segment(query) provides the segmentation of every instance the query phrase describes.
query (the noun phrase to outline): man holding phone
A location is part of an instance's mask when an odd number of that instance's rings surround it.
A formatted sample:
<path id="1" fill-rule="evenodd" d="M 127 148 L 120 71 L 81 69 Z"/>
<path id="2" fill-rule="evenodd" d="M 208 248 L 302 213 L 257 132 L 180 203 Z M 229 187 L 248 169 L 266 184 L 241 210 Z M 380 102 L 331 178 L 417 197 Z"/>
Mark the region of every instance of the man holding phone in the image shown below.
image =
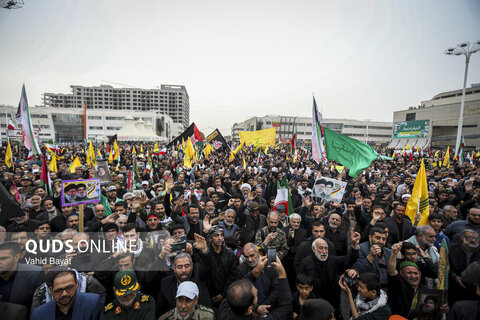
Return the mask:
<path id="1" fill-rule="evenodd" d="M 278 227 L 279 221 L 279 215 L 277 211 L 273 211 L 268 213 L 267 218 L 267 226 L 262 228 L 257 231 L 255 238 L 255 243 L 259 246 L 266 252 L 268 247 L 272 247 L 276 248 L 277 255 L 281 260 L 285 257 L 288 251 L 286 233 Z"/>

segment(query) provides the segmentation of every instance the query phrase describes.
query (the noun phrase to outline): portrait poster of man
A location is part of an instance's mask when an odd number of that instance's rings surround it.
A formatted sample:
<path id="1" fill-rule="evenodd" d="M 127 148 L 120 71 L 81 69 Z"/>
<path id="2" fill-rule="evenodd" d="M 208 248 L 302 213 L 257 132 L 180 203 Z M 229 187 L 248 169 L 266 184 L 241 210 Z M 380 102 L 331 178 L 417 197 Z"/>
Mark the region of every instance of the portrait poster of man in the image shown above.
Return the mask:
<path id="1" fill-rule="evenodd" d="M 62 206 L 66 206 L 82 204 L 93 203 L 100 202 L 101 198 L 101 193 L 100 188 L 101 184 L 100 179 L 80 179 L 78 180 L 72 180 L 62 181 Z"/>
<path id="2" fill-rule="evenodd" d="M 413 320 L 438 320 L 442 319 L 442 313 L 440 309 L 443 303 L 443 299 L 444 291 L 435 289 L 424 288 L 420 287 L 417 292 L 412 303 L 412 305 L 408 319 Z"/>
<path id="3" fill-rule="evenodd" d="M 95 177 L 93 178 L 99 178 L 102 185 L 107 185 L 111 184 L 111 178 L 109 170 L 108 162 L 106 161 L 98 161 L 95 173 Z"/>
<path id="4" fill-rule="evenodd" d="M 347 183 L 342 181 L 337 180 L 324 177 L 319 177 L 315 182 L 315 184 L 313 188 L 312 195 L 316 202 L 323 202 L 324 200 L 328 201 L 332 201 L 340 203 L 343 197 Z"/>

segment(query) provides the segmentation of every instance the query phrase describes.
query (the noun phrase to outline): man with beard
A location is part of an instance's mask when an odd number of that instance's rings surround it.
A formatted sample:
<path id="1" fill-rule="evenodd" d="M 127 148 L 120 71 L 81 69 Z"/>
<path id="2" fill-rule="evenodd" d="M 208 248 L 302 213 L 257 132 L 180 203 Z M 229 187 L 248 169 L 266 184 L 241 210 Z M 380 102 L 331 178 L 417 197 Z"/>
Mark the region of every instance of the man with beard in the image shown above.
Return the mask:
<path id="1" fill-rule="evenodd" d="M 340 230 L 341 218 L 339 214 L 334 213 L 329 216 L 328 221 L 328 226 L 326 229 L 325 238 L 329 239 L 334 244 L 337 256 L 341 256 L 346 255 L 348 248 L 348 242 L 346 234 Z"/>
<path id="2" fill-rule="evenodd" d="M 103 304 L 99 295 L 92 293 L 87 293 L 77 292 L 78 286 L 76 275 L 74 270 L 62 266 L 58 266 L 50 270 L 46 277 L 46 283 L 52 293 L 53 299 L 33 310 L 32 314 L 30 319 L 34 320 L 49 319 L 98 319 L 102 311 Z"/>
<path id="3" fill-rule="evenodd" d="M 220 303 L 226 296 L 226 289 L 234 280 L 234 271 L 238 264 L 235 256 L 232 250 L 228 248 L 224 245 L 224 229 L 220 226 L 213 226 L 210 230 L 208 236 L 210 243 L 208 254 L 213 256 L 216 262 L 216 268 L 212 271 L 215 275 L 209 285 L 210 293 L 212 297 L 212 303 L 214 307 L 218 307 Z"/>
<path id="4" fill-rule="evenodd" d="M 225 237 L 229 237 L 233 235 L 239 228 L 234 222 L 235 222 L 236 212 L 232 209 L 227 209 L 225 213 L 223 221 L 220 221 L 219 224 L 223 229 Z"/>
<path id="5" fill-rule="evenodd" d="M 421 272 L 416 263 L 407 260 L 400 263 L 399 270 L 397 272 L 397 255 L 400 251 L 402 247 L 402 242 L 392 245 L 392 254 L 387 264 L 388 274 L 389 301 L 392 309 L 392 314 L 397 314 L 407 318 L 408 316 L 416 290 L 421 286 L 420 282 L 421 278 Z"/>
<path id="6" fill-rule="evenodd" d="M 74 229 L 78 231 L 79 227 L 79 216 L 78 214 L 74 212 L 67 217 L 66 226 L 68 228 Z"/>
<path id="7" fill-rule="evenodd" d="M 292 309 L 292 295 L 288 283 L 286 273 L 278 257 L 276 257 L 276 261 L 272 262 L 272 266 L 277 272 L 279 280 L 279 287 L 276 306 L 271 306 L 268 314 L 264 315 L 259 314 L 258 309 L 258 291 L 250 280 L 246 279 L 241 279 L 236 281 L 228 288 L 227 297 L 222 303 L 219 309 L 218 314 L 219 319 L 228 319 L 232 320 L 241 319 L 258 319 L 271 320 L 269 319 L 282 320 L 291 319 Z"/>
<path id="8" fill-rule="evenodd" d="M 176 298 L 176 307 L 168 312 L 162 315 L 158 320 L 214 320 L 215 316 L 213 310 L 200 305 L 198 305 L 199 296 L 199 292 L 198 287 L 194 282 L 189 281 L 185 281 L 180 284 L 177 289 Z"/>
<path id="9" fill-rule="evenodd" d="M 460 239 L 461 231 L 468 229 L 474 230 L 478 234 L 480 234 L 480 205 L 476 205 L 478 206 L 470 209 L 467 216 L 467 220 L 461 220 L 453 222 L 449 225 L 445 231 L 445 235 L 451 240 L 452 244 L 457 244 L 455 243 L 461 242 Z"/>
<path id="10" fill-rule="evenodd" d="M 267 219 L 267 226 L 258 230 L 255 237 L 255 243 L 259 246 L 266 252 L 268 247 L 275 247 L 277 256 L 281 259 L 285 257 L 288 251 L 286 235 L 284 231 L 278 227 L 279 225 L 279 215 L 276 211 L 268 212 Z"/>
<path id="11" fill-rule="evenodd" d="M 387 225 L 389 233 L 388 235 L 387 242 L 390 245 L 405 240 L 411 236 L 412 222 L 407 216 L 405 219 L 405 205 L 400 203 L 396 203 L 393 209 L 393 216 L 385 218 L 385 224 Z"/>
<path id="12" fill-rule="evenodd" d="M 192 257 L 187 252 L 181 252 L 176 255 L 173 260 L 173 267 L 174 273 L 163 278 L 160 285 L 160 291 L 157 300 L 157 317 L 175 307 L 175 291 L 171 289 L 176 287 L 184 281 L 192 281 L 199 287 L 199 303 L 207 307 L 212 307 L 212 301 L 208 290 L 207 283 L 211 276 L 211 270 L 215 270 L 215 262 L 213 256 L 208 253 L 208 248 L 206 240 L 201 236 L 195 233 L 195 240 L 194 247 L 196 250 L 195 254 L 198 254 L 200 262 L 193 262 Z"/>
<path id="13" fill-rule="evenodd" d="M 349 267 L 351 267 L 358 257 L 360 233 L 354 232 L 352 228 L 351 233 L 352 244 L 347 256 L 329 256 L 329 248 L 327 243 L 324 239 L 318 238 L 312 243 L 313 256 L 309 256 L 303 259 L 297 271 L 312 275 L 313 279 L 313 292 L 317 298 L 322 298 L 330 302 L 337 311 L 339 306 L 340 288 L 336 280 Z"/>
<path id="14" fill-rule="evenodd" d="M 370 229 L 369 241 L 359 244 L 359 257 L 357 261 L 352 267 L 359 273 L 368 272 L 373 272 L 379 277 L 380 285 L 385 289 L 387 285 L 387 263 L 392 253 L 390 249 L 385 247 L 388 235 L 388 231 L 380 227 L 374 227 Z"/>
<path id="15" fill-rule="evenodd" d="M 74 206 L 69 205 L 71 206 L 65 206 L 61 207 L 61 212 L 62 214 L 55 217 L 50 221 L 51 229 L 52 232 L 61 232 L 67 228 L 67 218 L 74 210 Z"/>
<path id="16" fill-rule="evenodd" d="M 76 201 L 83 201 L 87 199 L 86 186 L 86 185 L 82 183 L 76 185 L 77 190 L 76 191 Z"/>
<path id="17" fill-rule="evenodd" d="M 466 229 L 461 232 L 461 242 L 453 245 L 450 249 L 449 257 L 450 263 L 450 267 L 449 296 L 448 300 L 451 305 L 458 300 L 471 300 L 475 299 L 475 288 L 462 282 L 461 273 L 467 268 L 470 263 L 474 262 L 475 257 L 473 254 L 474 250 L 479 246 L 479 235 L 474 230 Z"/>
<path id="18" fill-rule="evenodd" d="M 61 214 L 60 212 L 55 206 L 53 202 L 53 198 L 49 196 L 47 196 L 43 201 L 43 207 L 45 211 L 37 216 L 37 220 L 42 221 L 50 221 L 57 216 Z"/>
<path id="19" fill-rule="evenodd" d="M 246 278 L 250 280 L 256 288 L 258 301 L 257 302 L 257 312 L 260 316 L 268 313 L 268 306 L 272 306 L 275 301 L 275 295 L 277 294 L 278 286 L 278 273 L 272 268 L 267 267 L 267 256 L 260 256 L 257 246 L 252 243 L 247 243 L 243 248 L 243 255 L 246 259 L 240 264 L 239 264 L 235 272 L 236 274 L 236 278 Z"/>
<path id="20" fill-rule="evenodd" d="M 443 207 L 442 219 L 443 223 L 442 228 L 443 231 L 453 222 L 458 219 L 457 218 L 458 212 L 457 208 L 451 205 L 447 205 Z"/>
<path id="21" fill-rule="evenodd" d="M 77 190 L 76 189 L 76 185 L 72 183 L 72 184 L 67 185 L 64 189 L 65 204 L 66 203 L 72 203 L 77 202 L 76 198 L 76 194 Z"/>
<path id="22" fill-rule="evenodd" d="M 165 204 L 161 202 L 155 202 L 152 206 L 153 215 L 154 213 L 158 218 L 160 225 L 161 223 L 162 228 L 167 229 L 174 224 L 172 219 L 166 215 L 166 213 Z"/>
<path id="23" fill-rule="evenodd" d="M 172 218 L 174 222 L 179 224 L 183 224 L 187 235 L 187 240 L 195 240 L 195 234 L 201 235 L 204 228 L 202 220 L 199 220 L 200 216 L 200 207 L 196 204 L 189 205 L 187 214 L 182 217 L 179 212 L 172 211 Z"/>
<path id="24" fill-rule="evenodd" d="M 439 260 L 439 255 L 437 250 L 434 246 L 435 240 L 435 235 L 436 235 L 435 231 L 431 226 L 427 225 L 422 225 L 424 226 L 417 227 L 415 231 L 415 235 L 409 238 L 407 241 L 413 244 L 421 249 L 425 252 L 426 258 L 431 260 L 433 264 L 437 264 Z M 423 262 L 423 257 L 419 259 Z"/>
<path id="25" fill-rule="evenodd" d="M 243 226 L 240 237 L 242 243 L 246 243 L 254 241 L 255 234 L 259 229 L 264 227 L 267 225 L 265 216 L 259 214 L 260 207 L 257 202 L 251 202 L 248 208 L 248 214 L 246 214 L 245 224 Z"/>
<path id="26" fill-rule="evenodd" d="M 155 300 L 150 296 L 140 292 L 140 285 L 137 280 L 134 270 L 130 269 L 125 269 L 120 271 L 115 275 L 114 284 L 114 291 L 116 298 L 113 302 L 105 306 L 105 310 L 101 316 L 102 320 L 112 319 L 155 320 Z"/>

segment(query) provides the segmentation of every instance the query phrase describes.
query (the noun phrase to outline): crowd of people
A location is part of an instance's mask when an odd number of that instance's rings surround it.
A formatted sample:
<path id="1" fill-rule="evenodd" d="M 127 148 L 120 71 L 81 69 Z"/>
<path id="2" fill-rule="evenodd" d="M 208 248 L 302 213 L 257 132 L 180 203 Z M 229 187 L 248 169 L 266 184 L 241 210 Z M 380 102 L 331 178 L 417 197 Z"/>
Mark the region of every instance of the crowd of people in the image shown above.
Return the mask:
<path id="1" fill-rule="evenodd" d="M 424 156 L 428 186 L 429 209 L 428 224 L 420 225 L 418 215 L 413 221 L 405 214 L 422 158 L 419 154 L 397 156 L 392 160 L 377 160 L 354 179 L 337 163 L 316 164 L 304 151 L 294 158 L 288 145 L 263 150 L 247 146 L 231 161 L 229 150 L 214 151 L 206 158 L 201 152 L 191 168 L 185 168 L 182 152 L 168 147 L 166 154 L 146 154 L 154 145 L 120 144 L 120 156 L 108 164 L 109 183 L 102 183 L 100 203 L 71 205 L 85 199 L 85 185 L 63 190 L 68 199 L 62 207 L 62 181 L 88 179 L 98 176 L 98 168 L 86 164 L 86 144 L 63 145 L 56 156 L 57 172 L 49 172 L 50 190 L 40 177 L 50 162 L 42 155 L 27 160 L 28 151 L 15 145 L 13 167 L 4 164 L 6 144 L 0 150 L 0 192 L 2 203 L 0 214 L 0 311 L 3 319 L 283 319 L 444 319 L 480 319 L 480 158 L 460 163 L 452 157 L 447 166 L 440 166 L 430 153 Z M 345 181 L 346 187 L 341 202 L 330 200 L 331 191 L 317 196 L 314 185 L 332 180 Z M 280 182 L 287 182 L 290 194 L 289 203 L 275 203 Z M 69 165 L 77 155 L 83 165 L 70 170 Z M 108 159 L 103 145 L 97 153 Z M 448 261 L 442 261 L 441 250 L 448 253 Z M 438 290 L 441 281 L 448 290 Z M 99 249 L 91 243 L 102 243 Z"/>

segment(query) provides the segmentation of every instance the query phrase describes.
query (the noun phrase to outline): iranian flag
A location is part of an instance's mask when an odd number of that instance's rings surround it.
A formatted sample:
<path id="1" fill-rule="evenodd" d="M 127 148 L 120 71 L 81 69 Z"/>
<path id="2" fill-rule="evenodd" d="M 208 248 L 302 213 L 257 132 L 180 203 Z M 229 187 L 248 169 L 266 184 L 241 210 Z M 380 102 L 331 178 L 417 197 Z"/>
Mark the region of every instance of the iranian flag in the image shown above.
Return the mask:
<path id="1" fill-rule="evenodd" d="M 274 210 L 276 210 L 277 205 L 282 204 L 286 205 L 287 211 L 287 215 L 289 215 L 293 213 L 293 207 L 292 202 L 286 177 L 283 177 L 282 181 L 281 183 L 277 181 L 277 193 L 274 204 L 273 209 Z"/>
<path id="2" fill-rule="evenodd" d="M 23 85 L 22 90 L 21 96 L 17 112 L 17 120 L 22 126 L 23 139 L 25 147 L 29 150 L 29 159 L 36 155 L 40 154 L 40 148 L 36 139 L 33 133 L 33 126 L 31 122 L 27 98 L 26 94 L 25 85 Z"/>
<path id="3" fill-rule="evenodd" d="M 458 161 L 459 165 L 463 165 L 464 159 L 464 138 L 462 135 L 460 144 L 459 147 L 458 151 L 457 149 L 456 157 Z"/>
<path id="4" fill-rule="evenodd" d="M 8 126 L 8 130 L 16 130 L 16 123 L 10 118 L 9 117 Z"/>

